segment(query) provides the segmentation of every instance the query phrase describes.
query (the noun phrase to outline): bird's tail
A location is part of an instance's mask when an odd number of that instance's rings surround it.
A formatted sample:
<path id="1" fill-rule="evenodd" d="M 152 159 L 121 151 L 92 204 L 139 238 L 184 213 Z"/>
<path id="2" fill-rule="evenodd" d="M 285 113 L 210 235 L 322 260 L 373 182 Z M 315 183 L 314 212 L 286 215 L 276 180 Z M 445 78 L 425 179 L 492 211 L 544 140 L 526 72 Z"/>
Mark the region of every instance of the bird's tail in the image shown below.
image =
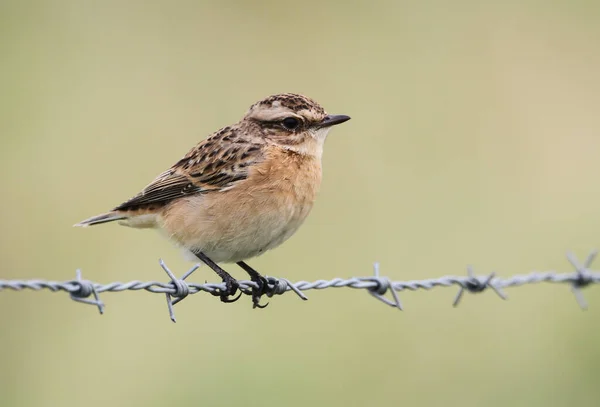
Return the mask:
<path id="1" fill-rule="evenodd" d="M 128 217 L 121 213 L 115 212 L 108 212 L 110 213 L 101 214 L 82 221 L 74 225 L 76 227 L 85 227 L 93 225 L 100 224 L 124 219 Z"/>

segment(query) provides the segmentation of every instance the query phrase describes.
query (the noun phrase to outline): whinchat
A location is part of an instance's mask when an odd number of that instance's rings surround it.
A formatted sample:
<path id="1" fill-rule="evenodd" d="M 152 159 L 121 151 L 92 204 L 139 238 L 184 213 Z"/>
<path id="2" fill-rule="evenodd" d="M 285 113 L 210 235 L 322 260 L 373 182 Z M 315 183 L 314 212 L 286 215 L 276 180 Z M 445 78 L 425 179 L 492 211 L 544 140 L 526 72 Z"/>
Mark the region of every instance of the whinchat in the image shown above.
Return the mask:
<path id="1" fill-rule="evenodd" d="M 253 305 L 257 307 L 267 281 L 259 273 L 244 262 L 280 245 L 294 234 L 306 218 L 312 208 L 322 177 L 321 163 L 324 143 L 331 127 L 351 119 L 345 115 L 330 115 L 315 101 L 303 95 L 287 93 L 271 96 L 252 105 L 240 121 L 233 125 L 222 128 L 198 144 L 173 166 L 159 175 L 137 195 L 107 213 L 92 217 L 74 226 L 86 226 L 115 221 L 134 228 L 155 228 L 161 230 L 187 253 L 204 262 L 222 278 L 228 288 L 219 294 L 224 302 L 233 302 L 239 298 L 230 299 L 238 289 L 238 282 L 216 263 L 235 263 L 247 272 L 258 287 L 252 291 Z"/>

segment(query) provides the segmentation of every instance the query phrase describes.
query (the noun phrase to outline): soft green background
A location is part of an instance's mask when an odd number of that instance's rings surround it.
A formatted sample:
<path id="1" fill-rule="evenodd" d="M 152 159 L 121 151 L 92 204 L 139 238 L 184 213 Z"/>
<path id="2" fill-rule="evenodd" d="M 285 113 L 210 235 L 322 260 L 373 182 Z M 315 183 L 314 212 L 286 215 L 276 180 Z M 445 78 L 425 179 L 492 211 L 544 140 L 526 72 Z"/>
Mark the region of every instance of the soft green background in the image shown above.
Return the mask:
<path id="1" fill-rule="evenodd" d="M 349 114 L 354 119 L 331 132 L 324 154 L 324 181 L 316 207 L 301 231 L 280 248 L 250 263 L 265 274 L 307 280 L 370 275 L 373 261 L 381 261 L 382 273 L 398 280 L 432 278 L 447 274 L 463 275 L 468 263 L 484 274 L 494 270 L 503 276 L 539 270 L 571 271 L 564 254 L 572 249 L 580 258 L 599 245 L 600 209 L 600 4 L 596 1 L 483 2 L 479 1 L 252 2 L 12 1 L 0 1 L 0 180 L 3 209 L 0 213 L 0 278 L 69 280 L 80 267 L 85 277 L 96 281 L 167 280 L 157 261 L 160 256 L 180 275 L 191 265 L 159 234 L 111 225 L 83 230 L 70 227 L 77 221 L 103 211 L 127 199 L 209 133 L 238 119 L 251 103 L 276 92 L 300 92 L 316 99 L 330 112 Z M 176 307 L 178 324 L 169 321 L 164 296 L 141 292 L 105 293 L 106 313 L 102 318 L 93 307 L 73 303 L 64 292 L 0 292 L 0 406 L 393 406 L 597 406 L 600 402 L 600 289 L 584 290 L 591 309 L 582 313 L 566 285 L 539 285 L 507 290 L 510 300 L 503 302 L 490 292 L 465 298 L 458 310 L 450 306 L 456 289 L 400 293 L 406 309 L 403 314 L 377 302 L 364 291 L 342 290 L 310 291 L 307 303 L 290 294 L 272 299 L 266 310 L 253 310 L 247 297 L 229 306 L 208 295 L 194 295 Z M 218 281 L 204 268 L 191 281 Z"/>

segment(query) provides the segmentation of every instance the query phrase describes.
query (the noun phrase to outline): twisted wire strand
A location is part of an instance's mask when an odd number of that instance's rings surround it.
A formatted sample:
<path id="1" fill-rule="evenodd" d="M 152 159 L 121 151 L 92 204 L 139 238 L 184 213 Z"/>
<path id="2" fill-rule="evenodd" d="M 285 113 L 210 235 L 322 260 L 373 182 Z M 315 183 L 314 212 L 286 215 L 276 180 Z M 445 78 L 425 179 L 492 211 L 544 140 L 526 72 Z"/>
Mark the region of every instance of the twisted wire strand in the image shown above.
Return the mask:
<path id="1" fill-rule="evenodd" d="M 366 277 L 334 278 L 330 280 L 302 281 L 292 282 L 283 278 L 267 277 L 268 285 L 264 294 L 270 297 L 292 291 L 303 300 L 307 299 L 302 291 L 336 288 L 365 289 L 374 297 L 388 305 L 403 310 L 398 293 L 405 291 L 430 290 L 436 287 L 445 287 L 458 286 L 459 290 L 453 302 L 454 307 L 459 304 L 465 291 L 472 293 L 480 293 L 490 288 L 502 299 L 508 298 L 502 289 L 509 287 L 514 287 L 545 282 L 570 285 L 581 308 L 586 310 L 587 306 L 580 289 L 589 285 L 600 283 L 600 272 L 588 269 L 598 253 L 593 250 L 582 264 L 570 253 L 566 255 L 575 271 L 561 273 L 556 271 L 534 272 L 516 275 L 506 278 L 496 277 L 495 273 L 477 276 L 471 267 L 467 267 L 468 276 L 444 276 L 433 279 L 402 281 L 393 281 L 380 275 L 379 264 L 374 264 L 374 275 Z M 175 323 L 174 305 L 188 296 L 202 292 L 217 296 L 226 291 L 225 283 L 189 283 L 185 281 L 200 265 L 195 266 L 178 279 L 161 259 L 160 265 L 170 278 L 170 282 L 146 281 L 113 282 L 104 284 L 82 279 L 80 270 L 76 270 L 76 279 L 67 281 L 27 280 L 0 280 L 0 291 L 7 290 L 17 291 L 34 290 L 64 291 L 70 294 L 71 299 L 96 306 L 102 315 L 105 305 L 99 298 L 99 293 L 110 292 L 135 291 L 141 290 L 153 293 L 165 294 L 171 320 Z M 242 293 L 250 296 L 252 288 L 259 288 L 255 282 L 243 280 L 239 280 L 239 288 Z"/>

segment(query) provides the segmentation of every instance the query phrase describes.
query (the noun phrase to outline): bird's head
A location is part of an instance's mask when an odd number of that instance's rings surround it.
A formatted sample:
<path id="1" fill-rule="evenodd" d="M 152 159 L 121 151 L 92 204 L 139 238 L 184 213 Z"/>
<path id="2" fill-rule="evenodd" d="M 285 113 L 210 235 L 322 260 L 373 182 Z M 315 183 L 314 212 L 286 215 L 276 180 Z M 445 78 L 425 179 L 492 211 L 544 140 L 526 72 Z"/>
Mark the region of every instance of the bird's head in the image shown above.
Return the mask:
<path id="1" fill-rule="evenodd" d="M 315 101 L 303 95 L 288 93 L 271 96 L 252 105 L 243 120 L 251 123 L 260 128 L 262 136 L 268 141 L 286 149 L 302 154 L 321 157 L 324 141 L 331 128 L 350 119 L 347 115 L 330 115 Z"/>

